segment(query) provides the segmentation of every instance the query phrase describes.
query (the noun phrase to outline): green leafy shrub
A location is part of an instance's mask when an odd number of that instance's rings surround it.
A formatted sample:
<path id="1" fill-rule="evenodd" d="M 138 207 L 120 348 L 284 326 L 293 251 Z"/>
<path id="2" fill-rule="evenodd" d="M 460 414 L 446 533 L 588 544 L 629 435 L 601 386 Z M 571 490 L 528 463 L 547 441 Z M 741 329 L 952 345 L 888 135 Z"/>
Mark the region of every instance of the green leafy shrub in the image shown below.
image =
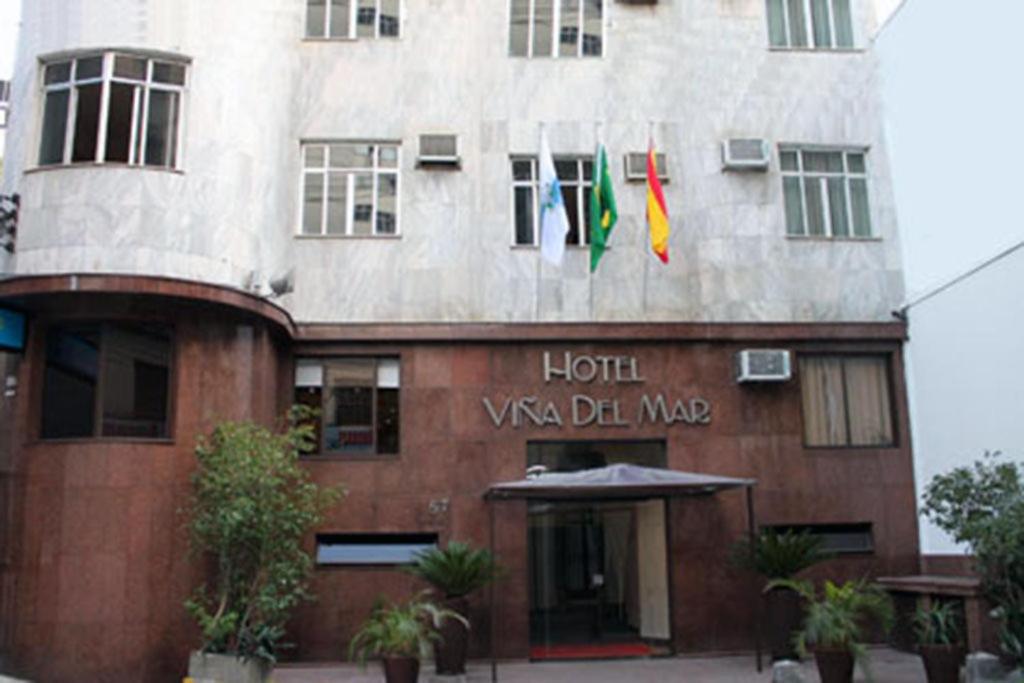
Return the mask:
<path id="1" fill-rule="evenodd" d="M 997 453 L 989 453 L 969 467 L 960 467 L 933 478 L 925 490 L 922 514 L 959 542 L 967 544 L 974 555 L 976 569 L 981 579 L 984 593 L 996 607 L 994 614 L 1000 625 L 1000 642 L 1004 654 L 1018 665 L 1024 664 L 1024 466 L 1012 462 L 1000 461 Z"/>
<path id="2" fill-rule="evenodd" d="M 213 579 L 199 587 L 184 605 L 202 630 L 204 652 L 232 654 L 274 662 L 291 612 L 302 600 L 310 598 L 305 585 L 313 561 L 302 547 L 302 538 L 321 520 L 323 512 L 342 497 L 341 488 L 319 488 L 297 462 L 301 453 L 312 450 L 312 428 L 299 422 L 308 416 L 308 409 L 292 408 L 288 427 L 278 434 L 250 422 L 225 422 L 217 425 L 209 437 L 201 437 L 195 451 L 199 465 L 191 477 L 192 491 L 187 509 L 192 553 L 210 560 Z"/>
<path id="3" fill-rule="evenodd" d="M 923 645 L 955 645 L 961 643 L 961 613 L 957 605 L 952 602 L 937 602 L 926 608 L 920 607 L 916 610 L 914 618 L 914 627 L 919 643 Z"/>
<path id="4" fill-rule="evenodd" d="M 409 657 L 418 659 L 427 655 L 432 644 L 440 640 L 440 635 L 437 630 L 443 621 L 450 618 L 458 621 L 468 628 L 469 624 L 462 616 L 453 611 L 436 605 L 428 600 L 426 592 L 422 592 L 405 603 L 389 603 L 378 602 L 369 618 L 351 639 L 349 647 L 349 658 L 362 664 L 372 657 Z"/>
<path id="5" fill-rule="evenodd" d="M 445 549 L 433 548 L 417 554 L 414 563 L 404 568 L 408 572 L 423 579 L 432 585 L 447 598 L 455 598 L 464 596 L 486 585 L 497 577 L 498 567 L 491 553 L 485 549 L 475 549 L 466 543 L 450 541 Z"/>
<path id="6" fill-rule="evenodd" d="M 797 532 L 790 530 L 781 533 L 772 529 L 765 529 L 752 538 L 746 537 L 734 544 L 731 556 L 732 562 L 737 566 L 754 572 L 770 580 L 789 579 L 814 565 L 831 557 L 829 553 L 823 551 L 821 538 L 813 535 L 807 531 Z"/>

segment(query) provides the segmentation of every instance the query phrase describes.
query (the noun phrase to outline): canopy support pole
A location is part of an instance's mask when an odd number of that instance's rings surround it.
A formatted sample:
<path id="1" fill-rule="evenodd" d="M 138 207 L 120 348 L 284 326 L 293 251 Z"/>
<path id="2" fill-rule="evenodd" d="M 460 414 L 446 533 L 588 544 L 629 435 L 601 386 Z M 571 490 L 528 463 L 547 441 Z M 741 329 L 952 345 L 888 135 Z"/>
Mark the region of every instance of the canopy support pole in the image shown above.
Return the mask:
<path id="1" fill-rule="evenodd" d="M 759 595 L 755 602 L 754 638 L 755 644 L 756 669 L 759 674 L 763 671 L 762 657 L 761 626 L 762 615 L 761 610 L 762 601 Z M 753 497 L 753 486 L 746 486 L 746 502 L 748 522 L 748 533 L 751 550 L 753 553 L 754 545 L 756 541 L 756 521 Z"/>
<path id="2" fill-rule="evenodd" d="M 489 581 L 489 610 L 490 614 L 489 633 L 489 642 L 491 654 L 491 679 L 492 683 L 497 683 L 497 666 L 495 644 L 495 621 L 496 617 L 495 602 L 495 580 Z M 491 556 L 496 559 L 495 550 L 495 509 L 496 501 L 492 499 L 489 503 L 489 543 Z"/>

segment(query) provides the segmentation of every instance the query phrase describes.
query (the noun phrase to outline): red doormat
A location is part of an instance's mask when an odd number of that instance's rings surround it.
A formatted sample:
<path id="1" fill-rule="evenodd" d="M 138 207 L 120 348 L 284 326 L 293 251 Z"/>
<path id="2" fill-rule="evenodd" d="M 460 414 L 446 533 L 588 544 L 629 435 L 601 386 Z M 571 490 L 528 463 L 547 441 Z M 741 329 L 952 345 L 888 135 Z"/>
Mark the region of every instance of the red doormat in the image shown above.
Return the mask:
<path id="1" fill-rule="evenodd" d="M 653 652 L 651 647 L 643 643 L 610 643 L 606 644 L 564 645 L 531 646 L 530 655 L 531 659 L 536 660 L 600 659 L 608 659 L 652 656 Z"/>

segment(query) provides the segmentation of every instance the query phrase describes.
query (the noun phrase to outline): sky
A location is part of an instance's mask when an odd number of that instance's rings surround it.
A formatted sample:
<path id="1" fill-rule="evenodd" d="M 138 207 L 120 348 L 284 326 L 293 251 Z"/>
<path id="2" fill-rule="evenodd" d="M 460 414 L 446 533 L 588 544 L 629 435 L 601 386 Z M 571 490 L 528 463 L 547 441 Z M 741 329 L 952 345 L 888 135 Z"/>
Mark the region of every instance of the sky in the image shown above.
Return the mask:
<path id="1" fill-rule="evenodd" d="M 17 25 L 20 15 L 21 0 L 0 0 L 0 79 L 9 80 L 13 74 L 15 46 L 17 30 Z"/>
<path id="2" fill-rule="evenodd" d="M 961 0 L 909 0 L 878 40 L 884 83 L 883 97 L 909 298 L 932 289 L 1024 239 L 1024 212 L 1020 207 L 1024 194 L 1024 90 L 1021 86 L 1021 68 L 1024 64 L 1024 42 L 1020 38 L 1020 27 L 1024 25 L 1023 0 L 981 0 L 966 4 Z"/>

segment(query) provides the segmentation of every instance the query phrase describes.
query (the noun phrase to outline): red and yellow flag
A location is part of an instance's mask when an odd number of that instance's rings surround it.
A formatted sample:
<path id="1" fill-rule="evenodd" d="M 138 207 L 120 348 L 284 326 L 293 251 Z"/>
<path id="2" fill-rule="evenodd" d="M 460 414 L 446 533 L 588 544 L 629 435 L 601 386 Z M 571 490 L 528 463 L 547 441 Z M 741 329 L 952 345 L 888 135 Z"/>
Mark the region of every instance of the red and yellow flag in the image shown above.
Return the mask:
<path id="1" fill-rule="evenodd" d="M 668 251 L 668 243 L 670 231 L 668 213 L 662 187 L 657 173 L 655 149 L 652 141 L 650 141 L 647 162 L 647 219 L 650 235 L 652 249 L 661 261 L 667 264 L 669 260 Z"/>

